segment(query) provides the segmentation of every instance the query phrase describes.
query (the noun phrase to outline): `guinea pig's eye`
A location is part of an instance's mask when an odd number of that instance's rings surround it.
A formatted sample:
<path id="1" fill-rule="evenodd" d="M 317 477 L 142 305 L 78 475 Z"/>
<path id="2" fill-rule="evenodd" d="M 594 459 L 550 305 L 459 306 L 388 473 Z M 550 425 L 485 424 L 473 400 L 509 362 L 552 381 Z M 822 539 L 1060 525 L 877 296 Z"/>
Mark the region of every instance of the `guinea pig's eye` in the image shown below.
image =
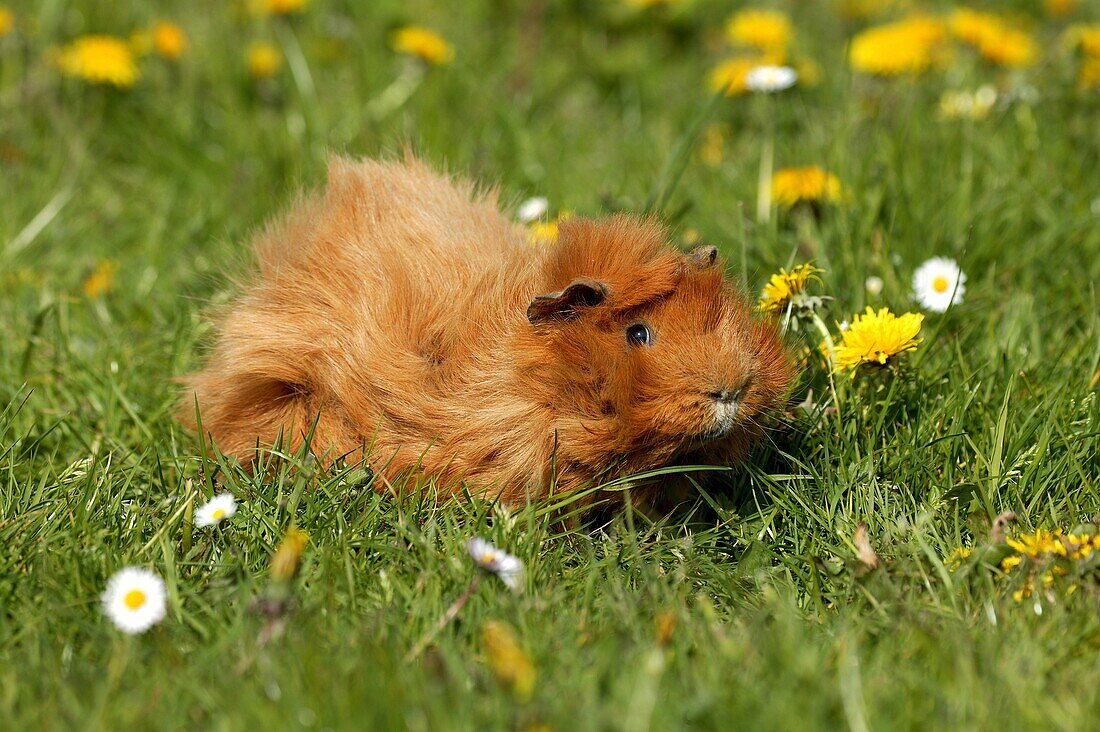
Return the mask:
<path id="1" fill-rule="evenodd" d="M 644 345 L 649 346 L 652 342 L 652 334 L 648 325 L 642 321 L 628 326 L 625 333 L 627 342 L 633 345 Z"/>

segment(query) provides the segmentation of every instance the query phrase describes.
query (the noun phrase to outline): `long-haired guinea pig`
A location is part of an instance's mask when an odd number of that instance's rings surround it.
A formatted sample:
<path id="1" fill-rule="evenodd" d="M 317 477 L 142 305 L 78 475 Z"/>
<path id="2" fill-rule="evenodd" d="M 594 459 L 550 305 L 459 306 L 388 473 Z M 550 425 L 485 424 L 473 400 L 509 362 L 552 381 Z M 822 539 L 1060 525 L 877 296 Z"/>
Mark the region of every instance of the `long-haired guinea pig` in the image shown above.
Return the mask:
<path id="1" fill-rule="evenodd" d="M 216 341 L 204 369 L 187 377 L 179 415 L 194 428 L 196 398 L 203 428 L 222 451 L 251 466 L 259 451 L 281 441 L 284 449 L 298 449 L 309 436 L 309 448 L 323 464 L 366 459 L 388 482 L 401 476 L 430 477 L 444 494 L 466 485 L 471 492 L 514 502 L 577 490 L 596 482 L 673 464 L 734 464 L 762 434 L 762 418 L 781 400 L 792 376 L 791 362 L 773 327 L 757 320 L 730 282 L 713 246 L 684 253 L 668 245 L 666 232 L 656 221 L 620 215 L 600 220 L 573 218 L 562 223 L 557 243 L 532 245 L 525 230 L 503 216 L 493 195 L 434 172 L 421 162 L 337 161 L 331 163 L 325 193 L 301 201 L 257 237 L 260 273 L 220 317 Z"/>

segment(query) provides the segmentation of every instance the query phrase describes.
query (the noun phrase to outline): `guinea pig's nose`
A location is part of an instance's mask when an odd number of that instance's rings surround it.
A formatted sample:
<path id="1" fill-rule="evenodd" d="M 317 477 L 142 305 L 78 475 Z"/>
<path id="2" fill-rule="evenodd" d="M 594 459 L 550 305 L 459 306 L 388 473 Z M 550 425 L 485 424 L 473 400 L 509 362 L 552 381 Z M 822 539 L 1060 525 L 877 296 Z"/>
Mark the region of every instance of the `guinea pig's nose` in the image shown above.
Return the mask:
<path id="1" fill-rule="evenodd" d="M 715 401 L 722 404 L 730 404 L 739 401 L 745 390 L 745 384 L 736 387 L 726 386 L 714 389 L 708 392 L 708 396 Z"/>

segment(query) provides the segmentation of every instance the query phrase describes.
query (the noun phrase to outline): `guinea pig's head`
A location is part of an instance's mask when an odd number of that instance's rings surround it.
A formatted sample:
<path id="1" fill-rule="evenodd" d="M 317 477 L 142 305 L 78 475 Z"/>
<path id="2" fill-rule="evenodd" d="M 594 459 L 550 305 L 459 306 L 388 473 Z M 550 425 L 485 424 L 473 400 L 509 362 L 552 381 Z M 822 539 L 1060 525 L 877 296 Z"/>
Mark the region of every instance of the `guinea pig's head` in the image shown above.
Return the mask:
<path id="1" fill-rule="evenodd" d="M 792 363 L 773 326 L 755 317 L 751 308 L 724 275 L 724 267 L 714 247 L 700 247 L 686 254 L 668 244 L 666 230 L 652 220 L 618 216 L 602 220 L 573 219 L 562 223 L 558 244 L 547 256 L 544 273 L 555 289 L 535 296 L 527 311 L 528 319 L 552 366 L 561 422 L 573 421 L 594 447 L 626 459 L 645 453 L 654 466 L 700 450 L 736 457 L 760 434 L 763 415 L 781 402 L 793 374 Z"/>

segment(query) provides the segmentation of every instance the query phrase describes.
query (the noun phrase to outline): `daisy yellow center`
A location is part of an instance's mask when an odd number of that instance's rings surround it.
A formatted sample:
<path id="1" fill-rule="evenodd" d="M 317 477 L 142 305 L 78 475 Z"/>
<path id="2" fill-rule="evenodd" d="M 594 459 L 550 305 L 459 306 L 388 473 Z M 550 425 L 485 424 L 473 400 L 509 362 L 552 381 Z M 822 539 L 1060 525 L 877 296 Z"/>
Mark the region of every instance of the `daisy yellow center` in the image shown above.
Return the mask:
<path id="1" fill-rule="evenodd" d="M 948 279 L 942 276 L 936 276 L 932 282 L 932 289 L 939 293 L 947 292 L 950 286 Z"/>
<path id="2" fill-rule="evenodd" d="M 487 551 L 482 554 L 481 561 L 484 563 L 492 563 L 496 558 L 496 554 L 491 551 Z"/>
<path id="3" fill-rule="evenodd" d="M 136 610 L 142 607 L 146 603 L 146 593 L 139 589 L 133 589 L 126 593 L 123 599 L 123 601 L 127 608 L 132 610 Z"/>
<path id="4" fill-rule="evenodd" d="M 225 509 L 218 508 L 214 510 L 211 515 L 211 518 L 217 521 L 225 517 L 226 513 Z"/>

